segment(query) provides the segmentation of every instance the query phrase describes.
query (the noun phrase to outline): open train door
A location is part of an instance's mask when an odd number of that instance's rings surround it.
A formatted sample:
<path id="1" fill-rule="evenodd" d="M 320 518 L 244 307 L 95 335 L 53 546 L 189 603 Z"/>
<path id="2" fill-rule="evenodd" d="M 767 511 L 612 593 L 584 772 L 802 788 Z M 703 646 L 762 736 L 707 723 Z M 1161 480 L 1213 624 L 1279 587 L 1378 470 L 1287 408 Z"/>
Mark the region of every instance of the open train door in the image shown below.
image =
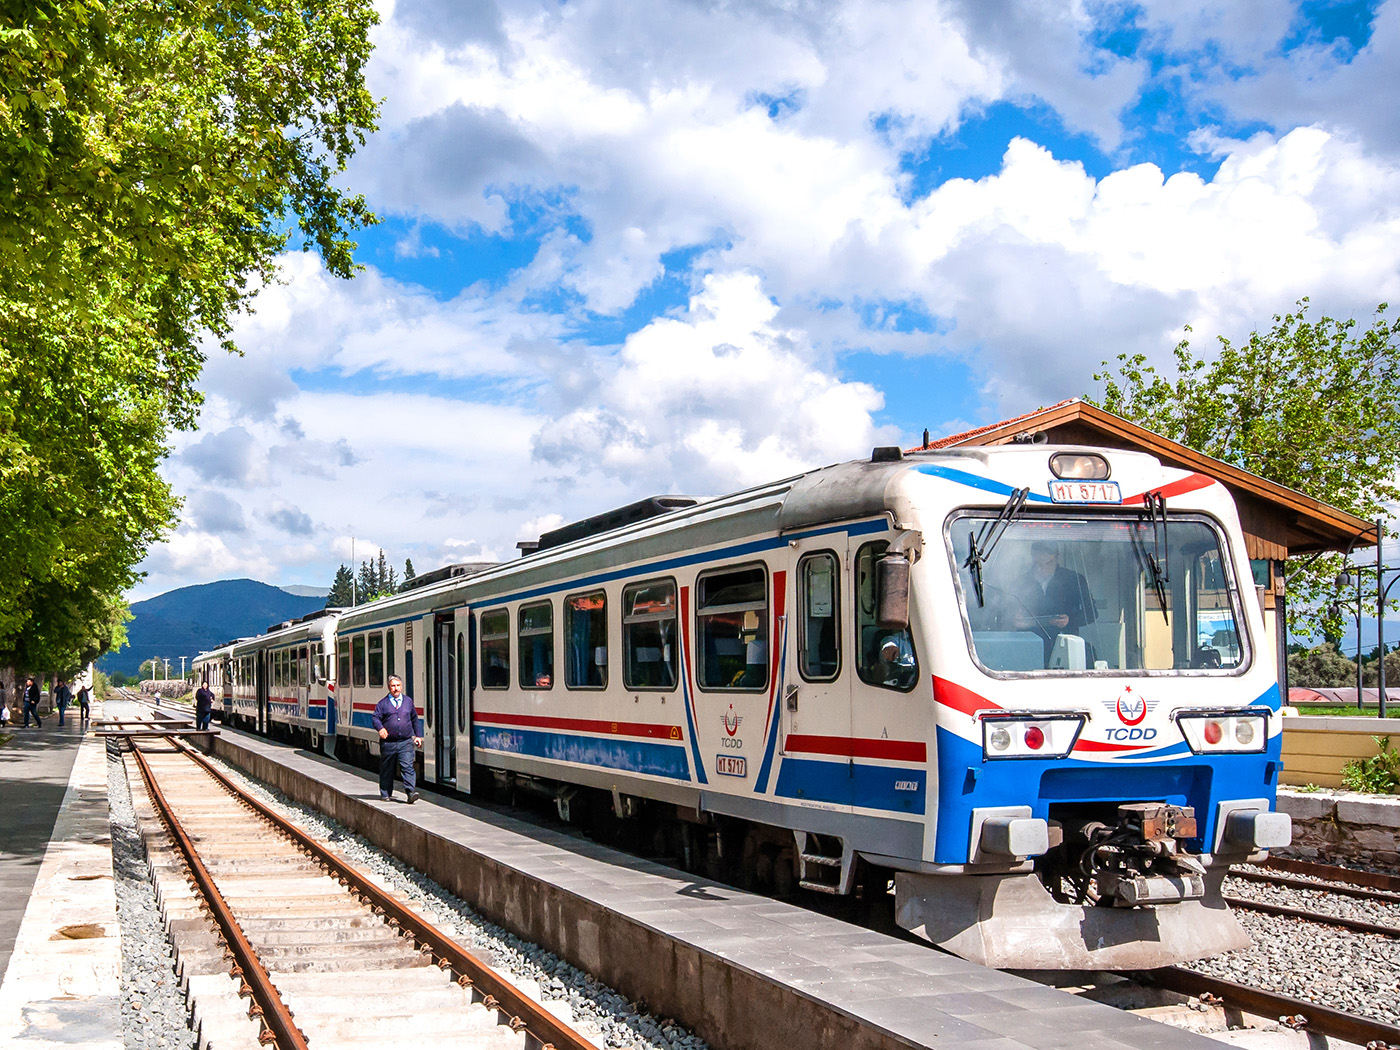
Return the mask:
<path id="1" fill-rule="evenodd" d="M 457 787 L 457 740 L 459 720 L 459 701 L 462 683 L 459 676 L 455 616 L 453 612 L 439 612 L 434 616 L 432 656 L 429 672 L 433 680 L 429 691 L 427 716 L 432 762 L 430 779 L 435 783 Z"/>
<path id="2" fill-rule="evenodd" d="M 267 664 L 268 654 L 266 650 L 259 650 L 255 656 L 255 691 L 257 715 L 256 720 L 258 733 L 264 735 L 267 731 L 267 702 L 269 689 Z"/>
<path id="3" fill-rule="evenodd" d="M 456 790 L 469 794 L 472 787 L 472 757 L 473 735 L 472 720 L 473 692 L 475 684 L 474 656 L 475 650 L 475 633 L 470 607 L 464 606 L 454 611 L 455 644 L 454 649 L 454 669 L 457 707 L 455 756 L 456 768 Z"/>

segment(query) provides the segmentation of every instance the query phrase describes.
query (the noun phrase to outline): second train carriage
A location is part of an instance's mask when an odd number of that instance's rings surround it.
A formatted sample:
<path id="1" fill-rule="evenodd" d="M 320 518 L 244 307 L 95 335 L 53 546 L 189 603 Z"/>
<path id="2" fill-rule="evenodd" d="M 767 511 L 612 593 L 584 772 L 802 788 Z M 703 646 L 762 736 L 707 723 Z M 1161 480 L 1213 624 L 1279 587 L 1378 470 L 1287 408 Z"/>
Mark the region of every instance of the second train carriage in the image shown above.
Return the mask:
<path id="1" fill-rule="evenodd" d="M 1209 955 L 1247 942 L 1219 895 L 1226 863 L 1289 841 L 1287 817 L 1271 812 L 1279 767 L 1279 692 L 1233 504 L 1223 486 L 1138 453 L 1035 445 L 901 456 L 896 450 L 638 520 L 632 507 L 545 535 L 539 551 L 510 564 L 478 566 L 341 614 L 324 626 L 341 748 L 376 753 L 369 715 L 390 673 L 402 676 L 425 718 L 424 780 L 470 792 L 475 776 L 550 795 L 566 820 L 587 804 L 620 821 L 642 816 L 697 866 L 723 853 L 781 889 L 787 873 L 811 890 L 850 894 L 864 872 L 879 891 L 893 876 L 900 924 L 961 954 L 1002 967 L 1140 968 Z M 1079 595 L 1072 614 L 1039 612 L 1036 559 Z M 251 653 L 299 646 L 282 632 L 233 647 L 234 668 Z"/>

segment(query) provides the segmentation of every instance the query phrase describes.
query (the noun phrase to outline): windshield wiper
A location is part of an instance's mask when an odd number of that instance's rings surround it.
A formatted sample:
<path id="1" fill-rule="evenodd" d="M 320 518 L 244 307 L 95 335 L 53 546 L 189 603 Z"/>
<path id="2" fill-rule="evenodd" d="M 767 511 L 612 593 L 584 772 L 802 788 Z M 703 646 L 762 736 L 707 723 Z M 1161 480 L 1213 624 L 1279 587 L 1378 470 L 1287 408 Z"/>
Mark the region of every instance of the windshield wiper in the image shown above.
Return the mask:
<path id="1" fill-rule="evenodd" d="M 979 534 L 969 531 L 969 554 L 963 566 L 971 571 L 980 608 L 985 606 L 983 568 L 1002 536 L 1024 507 L 1029 495 L 1029 487 L 1015 489 L 996 517 L 985 523 Z"/>
<path id="2" fill-rule="evenodd" d="M 1151 575 L 1164 619 L 1170 625 L 1167 588 L 1169 581 L 1169 572 L 1166 505 L 1164 494 L 1159 490 L 1147 494 L 1144 499 L 1145 509 L 1153 531 L 1153 551 L 1146 554 L 1146 562 Z"/>

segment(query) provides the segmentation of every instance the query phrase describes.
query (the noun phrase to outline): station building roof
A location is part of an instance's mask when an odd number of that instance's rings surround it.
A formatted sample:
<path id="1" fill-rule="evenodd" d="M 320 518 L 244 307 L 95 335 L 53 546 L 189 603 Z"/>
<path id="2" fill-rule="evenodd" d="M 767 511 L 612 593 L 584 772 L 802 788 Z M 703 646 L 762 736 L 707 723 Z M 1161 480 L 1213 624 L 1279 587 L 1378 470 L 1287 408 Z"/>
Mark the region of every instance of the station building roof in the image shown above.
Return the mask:
<path id="1" fill-rule="evenodd" d="M 1009 419 L 960 433 L 930 440 L 912 451 L 945 449 L 962 446 L 995 445 L 1042 440 L 1055 444 L 1084 445 L 1147 452 L 1165 464 L 1198 472 L 1223 483 L 1236 501 L 1250 559 L 1276 560 L 1324 551 L 1348 551 L 1377 544 L 1377 524 L 1220 460 L 1206 455 L 1080 399 L 1071 399 Z"/>

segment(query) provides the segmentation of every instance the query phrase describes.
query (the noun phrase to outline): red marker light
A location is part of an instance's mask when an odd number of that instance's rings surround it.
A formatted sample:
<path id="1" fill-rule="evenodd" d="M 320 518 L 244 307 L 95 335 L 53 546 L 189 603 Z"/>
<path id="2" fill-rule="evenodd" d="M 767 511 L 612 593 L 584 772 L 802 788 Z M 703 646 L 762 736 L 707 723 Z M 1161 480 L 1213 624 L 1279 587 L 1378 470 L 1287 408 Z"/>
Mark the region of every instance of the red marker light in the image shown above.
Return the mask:
<path id="1" fill-rule="evenodd" d="M 1212 745 L 1220 743 L 1223 737 L 1223 730 L 1221 724 L 1216 721 L 1208 721 L 1204 728 L 1204 738 L 1207 743 Z"/>
<path id="2" fill-rule="evenodd" d="M 1045 739 L 1043 731 L 1039 727 L 1031 725 L 1027 728 L 1025 734 L 1024 739 L 1026 746 L 1032 750 L 1038 750 L 1043 746 Z"/>

